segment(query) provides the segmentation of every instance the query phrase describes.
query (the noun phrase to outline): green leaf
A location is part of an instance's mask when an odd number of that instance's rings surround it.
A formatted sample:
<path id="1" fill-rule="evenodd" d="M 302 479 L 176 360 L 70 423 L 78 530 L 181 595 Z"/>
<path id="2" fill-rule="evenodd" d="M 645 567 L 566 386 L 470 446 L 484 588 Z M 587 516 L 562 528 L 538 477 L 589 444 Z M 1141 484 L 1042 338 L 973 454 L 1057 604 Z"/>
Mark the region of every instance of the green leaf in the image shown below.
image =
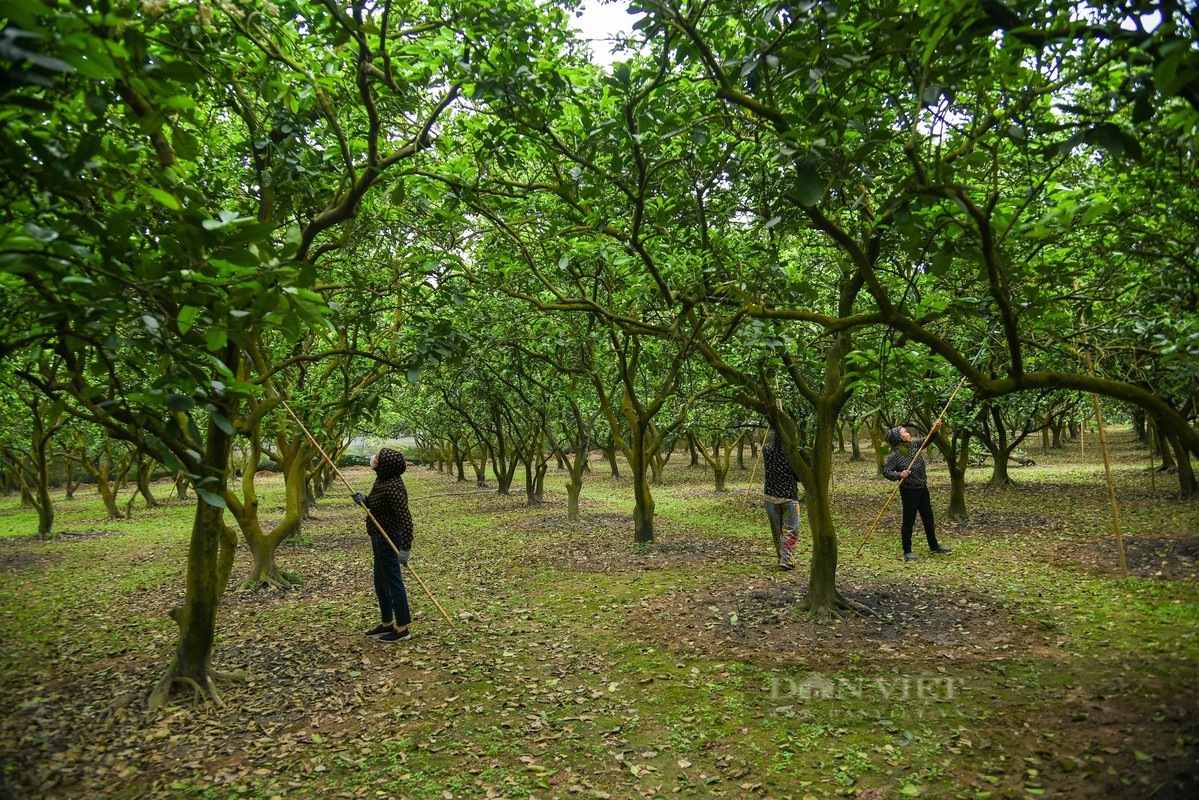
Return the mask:
<path id="1" fill-rule="evenodd" d="M 233 435 L 233 427 L 227 417 L 218 411 L 211 411 L 210 413 L 213 423 L 223 432 L 227 435 Z"/>
<path id="2" fill-rule="evenodd" d="M 40 226 L 30 222 L 26 222 L 24 226 L 26 232 L 38 242 L 48 243 L 58 238 L 58 232 L 50 228 Z"/>
<path id="3" fill-rule="evenodd" d="M 174 412 L 187 412 L 195 406 L 194 399 L 186 395 L 176 393 L 166 394 L 165 401 L 167 406 Z"/>
<path id="4" fill-rule="evenodd" d="M 198 139 L 193 135 L 187 131 L 180 128 L 175 128 L 172 133 L 171 140 L 172 146 L 179 158 L 190 161 L 195 159 L 200 152 L 201 147 Z"/>
<path id="5" fill-rule="evenodd" d="M 179 200 L 173 195 L 156 187 L 146 185 L 143 187 L 152 198 L 165 207 L 175 211 L 182 211 L 182 206 Z"/>
<path id="6" fill-rule="evenodd" d="M 182 334 L 186 334 L 193 325 L 201 310 L 198 306 L 185 306 L 180 309 L 177 317 L 177 321 L 179 329 Z"/>
<path id="7" fill-rule="evenodd" d="M 824 185 L 819 174 L 813 165 L 805 163 L 799 166 L 797 173 L 797 193 L 800 204 L 806 207 L 811 207 L 816 205 L 822 197 L 824 192 Z"/>
<path id="8" fill-rule="evenodd" d="M 228 508 L 224 498 L 214 493 L 196 488 L 196 494 L 207 504 L 214 507 L 223 509 Z"/>
<path id="9" fill-rule="evenodd" d="M 215 328 L 210 328 L 206 335 L 206 347 L 211 352 L 216 352 L 222 350 L 227 343 L 227 333 L 223 329 Z"/>
<path id="10" fill-rule="evenodd" d="M 298 225 L 293 224 L 286 229 L 284 240 L 284 246 L 281 254 L 283 258 L 293 258 L 298 251 L 302 243 L 302 232 Z"/>

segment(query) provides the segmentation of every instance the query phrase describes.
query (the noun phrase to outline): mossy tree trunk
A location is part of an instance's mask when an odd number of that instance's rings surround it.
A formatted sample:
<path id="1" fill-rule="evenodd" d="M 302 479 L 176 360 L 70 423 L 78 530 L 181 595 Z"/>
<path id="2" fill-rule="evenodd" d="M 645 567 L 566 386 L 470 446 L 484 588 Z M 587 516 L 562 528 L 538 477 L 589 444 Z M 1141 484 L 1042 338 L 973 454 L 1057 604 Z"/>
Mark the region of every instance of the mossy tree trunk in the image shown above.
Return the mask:
<path id="1" fill-rule="evenodd" d="M 243 591 L 261 587 L 290 588 L 300 583 L 297 577 L 280 569 L 276 561 L 277 549 L 283 541 L 298 534 L 304 512 L 308 505 L 309 482 L 306 467 L 313 453 L 306 440 L 289 441 L 285 432 L 279 435 L 280 446 L 275 454 L 284 473 L 285 511 L 283 519 L 267 532 L 261 524 L 256 483 L 256 472 L 263 454 L 260 428 L 256 427 L 250 435 L 246 464 L 242 474 L 240 495 L 227 486 L 225 499 L 229 509 L 253 558 L 252 567 L 238 587 Z"/>
<path id="2" fill-rule="evenodd" d="M 155 498 L 151 489 L 150 482 L 156 463 L 152 458 L 144 454 L 139 454 L 136 472 L 136 481 L 138 492 L 144 499 L 148 507 L 157 507 L 161 505 Z"/>
<path id="3" fill-rule="evenodd" d="M 207 697 L 220 701 L 215 679 L 221 676 L 212 669 L 211 660 L 219 602 L 227 584 L 237 543 L 236 534 L 224 523 L 224 508 L 200 499 L 196 505 L 188 552 L 185 596 L 183 604 L 170 612 L 179 627 L 179 637 L 173 659 L 149 699 L 150 707 L 156 708 L 166 704 L 175 688 L 189 687 L 197 698 Z M 221 498 L 225 493 L 232 440 L 216 423 L 209 421 L 203 455 L 198 467 L 206 495 Z"/>

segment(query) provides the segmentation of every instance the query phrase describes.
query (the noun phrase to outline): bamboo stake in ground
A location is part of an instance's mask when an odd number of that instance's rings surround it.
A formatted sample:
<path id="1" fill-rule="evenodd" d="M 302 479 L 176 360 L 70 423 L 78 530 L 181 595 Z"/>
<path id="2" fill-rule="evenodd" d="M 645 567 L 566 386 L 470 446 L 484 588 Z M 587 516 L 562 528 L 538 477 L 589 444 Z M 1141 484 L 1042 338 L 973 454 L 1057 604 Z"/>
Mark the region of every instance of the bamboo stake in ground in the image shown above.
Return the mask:
<path id="1" fill-rule="evenodd" d="M 1148 417 L 1147 426 L 1149 451 L 1151 486 L 1151 495 L 1156 497 L 1155 475 L 1156 471 L 1155 466 L 1154 452 L 1156 445 L 1156 427 L 1152 417 Z"/>
<path id="2" fill-rule="evenodd" d="M 315 447 L 324 459 L 346 486 L 352 495 L 356 492 L 354 488 L 289 406 L 286 401 L 280 398 L 281 404 Z M 450 628 L 454 630 L 454 623 L 433 595 L 421 577 L 409 563 L 407 567 L 409 571 L 417 580 L 428 597 L 449 624 Z M 368 516 L 375 524 L 391 548 L 398 556 L 400 552 L 383 527 L 374 516 L 369 509 L 363 506 Z"/>
<path id="3" fill-rule="evenodd" d="M 1110 502 L 1112 508 L 1114 531 L 1118 547 L 1119 561 L 1123 576 L 1128 576 L 1125 547 L 1120 524 L 1119 510 L 1114 488 L 1110 457 L 1101 410 L 1101 404 L 1097 393 L 1091 393 L 1097 422 L 1100 445 L 1104 459 L 1105 470 Z M 1085 331 L 1083 331 L 1083 342 L 1088 370 L 1094 377 L 1094 372 L 1091 354 Z"/>
<path id="4" fill-rule="evenodd" d="M 1101 406 L 1098 394 L 1092 392 L 1093 404 L 1097 422 L 1100 445 L 1104 460 L 1106 479 L 1113 516 L 1113 522 L 1121 570 L 1124 577 L 1128 576 L 1125 548 L 1120 525 L 1118 505 L 1115 493 L 1108 446 L 1101 411 Z M 1085 317 L 1080 311 L 1079 318 L 1079 325 L 1088 372 L 1094 377 L 1094 367 L 1086 329 Z M 1076 292 L 1079 284 L 1075 282 Z"/>
<path id="5" fill-rule="evenodd" d="M 768 434 L 764 434 L 761 441 L 758 446 L 757 452 L 751 472 L 749 483 L 749 487 L 746 492 L 742 505 L 743 509 L 748 507 L 750 498 L 754 491 L 754 484 L 758 462 L 762 460 L 763 456 L 761 451 Z"/>

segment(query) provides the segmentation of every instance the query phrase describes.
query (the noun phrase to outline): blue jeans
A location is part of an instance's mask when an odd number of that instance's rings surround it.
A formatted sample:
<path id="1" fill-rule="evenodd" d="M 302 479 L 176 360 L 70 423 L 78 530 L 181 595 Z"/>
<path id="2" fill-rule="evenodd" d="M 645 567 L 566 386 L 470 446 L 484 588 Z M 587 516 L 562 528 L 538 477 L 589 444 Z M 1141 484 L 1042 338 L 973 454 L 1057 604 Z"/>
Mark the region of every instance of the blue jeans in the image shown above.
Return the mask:
<path id="1" fill-rule="evenodd" d="M 411 623 L 410 610 L 401 571 L 402 567 L 398 557 L 386 540 L 372 537 L 374 585 L 384 625 L 393 622 L 402 627 Z"/>
<path id="2" fill-rule="evenodd" d="M 765 509 L 770 522 L 772 535 L 780 563 L 791 563 L 793 550 L 798 540 L 799 524 L 799 513 L 797 500 L 784 503 L 765 502 Z"/>

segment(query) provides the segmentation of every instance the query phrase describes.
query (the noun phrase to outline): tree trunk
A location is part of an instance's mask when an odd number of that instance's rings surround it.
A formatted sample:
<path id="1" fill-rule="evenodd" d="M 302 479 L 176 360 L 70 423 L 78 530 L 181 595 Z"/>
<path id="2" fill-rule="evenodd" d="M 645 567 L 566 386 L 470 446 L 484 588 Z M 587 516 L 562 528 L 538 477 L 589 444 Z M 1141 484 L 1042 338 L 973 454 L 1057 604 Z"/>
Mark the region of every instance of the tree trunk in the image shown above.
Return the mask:
<path id="1" fill-rule="evenodd" d="M 1160 422 L 1155 421 L 1154 430 L 1158 451 L 1163 462 L 1157 471 L 1167 473 L 1174 473 L 1176 470 L 1173 448 L 1161 426 Z"/>
<path id="2" fill-rule="evenodd" d="M 633 511 L 634 523 L 634 544 L 641 544 L 652 543 L 654 539 L 654 518 L 655 508 L 648 479 L 644 472 L 638 473 L 636 468 L 632 467 L 634 474 L 633 482 L 635 506 Z"/>
<path id="3" fill-rule="evenodd" d="M 610 433 L 607 441 L 607 445 L 602 448 L 610 466 L 611 477 L 615 478 L 619 478 L 620 476 L 616 452 L 616 445 L 614 436 Z"/>
<path id="4" fill-rule="evenodd" d="M 808 591 L 802 606 L 818 622 L 840 617 L 841 611 L 868 612 L 866 608 L 841 596 L 836 587 L 836 574 L 838 563 L 838 549 L 836 531 L 829 499 L 828 487 L 832 464 L 832 437 L 836 429 L 836 411 L 829 412 L 823 409 L 817 413 L 817 427 L 812 448 L 810 481 L 805 483 L 807 517 L 811 533 L 812 547 Z"/>
<path id="5" fill-rule="evenodd" d="M 224 522 L 224 510 L 201 499 L 196 505 L 189 548 L 184 604 L 172 610 L 171 615 L 179 625 L 180 631 L 173 660 L 150 697 L 150 707 L 157 708 L 167 703 L 174 688 L 179 685 L 189 687 L 200 697 L 220 698 L 211 664 L 217 610 L 231 570 L 237 537 Z M 201 474 L 213 480 L 204 484 L 205 490 L 218 497 L 224 497 L 228 476 L 227 472 L 233 438 L 225 434 L 215 422 L 209 421 L 205 449 L 199 468 Z"/>
<path id="6" fill-rule="evenodd" d="M 582 486 L 582 481 L 580 477 L 576 477 L 573 470 L 571 470 L 571 476 L 566 485 L 568 506 L 568 521 L 574 521 L 580 518 L 579 502 Z"/>
<path id="7" fill-rule="evenodd" d="M 953 437 L 951 457 L 946 459 L 950 474 L 950 493 L 949 504 L 946 514 L 948 519 L 960 521 L 965 519 L 967 515 L 965 496 L 965 478 L 969 464 L 969 441 L 971 436 L 969 431 L 965 431 Z"/>
<path id="8" fill-rule="evenodd" d="M 642 544 L 654 542 L 654 520 L 655 506 L 648 477 L 650 460 L 641 431 L 633 430 L 632 435 L 631 450 L 627 456 L 632 474 L 635 506 L 633 511 L 634 523 L 634 544 Z"/>
<path id="9" fill-rule="evenodd" d="M 116 500 L 116 492 L 110 479 L 111 475 L 109 468 L 104 465 L 96 475 L 97 483 L 97 488 L 110 519 L 120 520 L 125 518 L 118 506 Z"/>
<path id="10" fill-rule="evenodd" d="M 542 461 L 536 467 L 534 479 L 534 502 L 538 504 L 542 503 L 544 499 L 544 493 L 545 479 L 548 469 L 548 461 Z"/>
<path id="11" fill-rule="evenodd" d="M 519 461 L 513 458 L 510 463 L 497 473 L 497 493 L 506 496 L 510 494 L 511 488 Z"/>
<path id="12" fill-rule="evenodd" d="M 864 460 L 861 454 L 859 433 L 860 429 L 860 422 L 855 421 L 850 428 L 851 455 L 850 462 L 859 462 Z"/>
<path id="13" fill-rule="evenodd" d="M 465 456 L 455 441 L 452 445 L 452 453 L 456 469 L 456 482 L 462 483 L 466 481 L 464 468 Z"/>
<path id="14" fill-rule="evenodd" d="M 984 438 L 984 443 L 992 456 L 993 466 L 993 471 L 989 486 L 993 488 L 1002 488 L 1011 485 L 1008 468 L 1008 439 L 1007 432 L 998 409 L 994 404 L 990 404 L 990 416 L 994 426 L 994 432 Z"/>
<path id="15" fill-rule="evenodd" d="M 150 480 L 152 476 L 155 464 L 153 460 L 142 455 L 139 459 L 136 474 L 136 480 L 138 491 L 146 502 L 148 507 L 157 507 L 161 505 L 154 497 L 150 485 Z"/>
<path id="16" fill-rule="evenodd" d="M 82 480 L 82 475 L 77 471 L 74 459 L 65 456 L 65 498 L 72 501 L 75 492 Z"/>
<path id="17" fill-rule="evenodd" d="M 1181 499 L 1192 499 L 1199 496 L 1199 486 L 1196 482 L 1196 476 L 1191 463 L 1190 455 L 1176 435 L 1169 435 L 1168 440 L 1174 451 L 1174 459 L 1179 480 L 1179 490 Z"/>
<path id="18" fill-rule="evenodd" d="M 664 460 L 659 453 L 655 453 L 648 456 L 646 460 L 649 466 L 651 477 L 651 484 L 657 486 L 662 484 L 662 476 Z"/>
<path id="19" fill-rule="evenodd" d="M 54 508 L 50 493 L 49 459 L 47 453 L 52 433 L 46 431 L 40 415 L 35 408 L 33 419 L 33 459 L 35 507 L 38 514 L 38 538 L 43 539 L 49 538 L 52 532 L 54 519 Z"/>
<path id="20" fill-rule="evenodd" d="M 882 429 L 882 423 L 881 412 L 877 412 L 872 416 L 871 429 L 871 434 L 872 446 L 876 462 L 876 475 L 881 477 L 887 454 L 884 450 L 884 433 Z"/>

